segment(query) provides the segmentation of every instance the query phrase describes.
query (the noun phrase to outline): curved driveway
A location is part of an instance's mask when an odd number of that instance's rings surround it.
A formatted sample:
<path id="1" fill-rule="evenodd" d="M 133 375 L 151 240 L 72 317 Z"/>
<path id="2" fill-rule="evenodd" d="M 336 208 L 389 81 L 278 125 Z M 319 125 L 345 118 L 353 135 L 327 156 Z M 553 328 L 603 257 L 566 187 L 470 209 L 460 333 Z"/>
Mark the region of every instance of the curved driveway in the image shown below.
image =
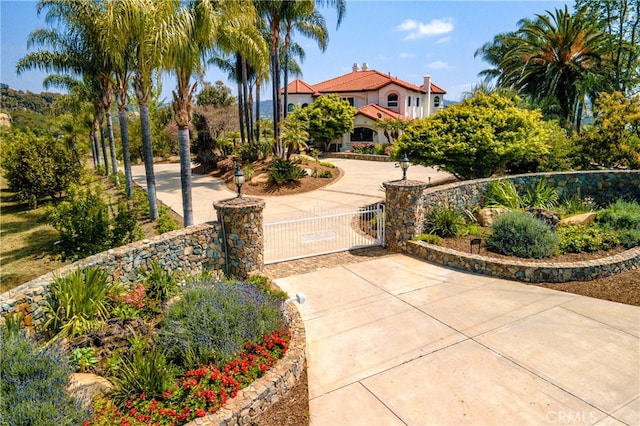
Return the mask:
<path id="1" fill-rule="evenodd" d="M 374 203 L 384 198 L 384 193 L 381 188 L 382 182 L 400 179 L 402 175 L 401 170 L 392 163 L 331 158 L 327 160 L 343 170 L 343 176 L 332 184 L 318 190 L 302 194 L 285 196 L 260 196 L 266 203 L 264 213 L 265 223 L 300 217 L 304 213 L 320 211 L 352 210 L 361 206 Z M 221 180 L 205 175 L 192 174 L 192 193 L 194 221 L 197 224 L 216 220 L 216 213 L 212 206 L 212 202 L 234 197 L 235 193 L 228 190 Z M 163 163 L 154 165 L 156 180 L 157 198 L 182 216 L 181 184 L 180 180 L 179 163 Z M 407 175 L 409 179 L 435 182 L 439 180 L 450 178 L 451 174 L 440 172 L 434 169 L 420 166 L 410 166 Z M 133 180 L 142 187 L 146 188 L 144 165 L 132 166 Z"/>

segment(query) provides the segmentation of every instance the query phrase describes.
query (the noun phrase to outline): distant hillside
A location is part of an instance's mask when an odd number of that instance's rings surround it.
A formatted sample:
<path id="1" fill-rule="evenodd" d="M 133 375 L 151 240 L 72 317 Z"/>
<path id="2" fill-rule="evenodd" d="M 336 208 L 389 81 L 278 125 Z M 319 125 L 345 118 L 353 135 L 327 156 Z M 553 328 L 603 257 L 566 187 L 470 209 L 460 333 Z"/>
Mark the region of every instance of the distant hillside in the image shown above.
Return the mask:
<path id="1" fill-rule="evenodd" d="M 15 111 L 30 111 L 42 114 L 48 112 L 50 105 L 58 98 L 63 95 L 57 93 L 44 92 L 37 94 L 33 93 L 29 91 L 25 92 L 21 90 L 16 90 L 11 88 L 6 84 L 0 82 L 0 108 L 10 113 L 10 114 Z"/>
<path id="2" fill-rule="evenodd" d="M 260 102 L 260 113 L 261 117 L 272 119 L 273 115 L 273 107 L 272 100 L 266 100 Z"/>
<path id="3" fill-rule="evenodd" d="M 454 104 L 461 103 L 457 101 L 453 101 L 445 99 L 443 101 L 445 107 L 447 107 L 451 105 L 456 105 Z"/>

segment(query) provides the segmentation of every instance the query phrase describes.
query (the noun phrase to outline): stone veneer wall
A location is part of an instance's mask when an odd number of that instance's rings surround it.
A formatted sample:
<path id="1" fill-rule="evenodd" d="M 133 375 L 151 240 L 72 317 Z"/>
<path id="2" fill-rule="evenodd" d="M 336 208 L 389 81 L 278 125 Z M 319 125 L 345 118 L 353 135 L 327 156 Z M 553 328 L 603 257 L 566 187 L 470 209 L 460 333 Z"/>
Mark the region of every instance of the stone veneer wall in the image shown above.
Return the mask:
<path id="1" fill-rule="evenodd" d="M 636 247 L 610 257 L 578 262 L 568 263 L 539 262 L 497 259 L 476 254 L 464 253 L 454 250 L 418 241 L 410 241 L 403 248 L 405 252 L 435 263 L 454 268 L 487 275 L 526 282 L 538 282 L 559 283 L 571 281 L 587 281 L 626 272 L 640 268 L 640 247 Z"/>
<path id="2" fill-rule="evenodd" d="M 288 391 L 296 385 L 305 367 L 306 353 L 306 336 L 303 322 L 296 307 L 291 302 L 287 307 L 287 313 L 291 335 L 289 347 L 283 358 L 263 376 L 246 388 L 240 390 L 237 396 L 229 401 L 218 411 L 210 415 L 196 419 L 186 425 L 190 426 L 228 426 L 251 425 L 256 418 L 272 405 L 279 401 Z"/>
<path id="3" fill-rule="evenodd" d="M 339 158 L 359 160 L 373 161 L 384 162 L 392 162 L 396 161 L 387 155 L 365 154 L 356 153 L 350 152 L 329 152 L 322 154 L 328 158 Z"/>
<path id="4" fill-rule="evenodd" d="M 0 323 L 4 322 L 6 316 L 16 313 L 22 315 L 25 325 L 34 332 L 44 321 L 44 306 L 49 294 L 48 290 L 56 276 L 64 276 L 80 268 L 97 267 L 106 269 L 111 280 L 126 283 L 133 283 L 137 278 L 139 269 L 145 270 L 149 268 L 152 261 L 157 260 L 164 269 L 196 274 L 205 268 L 217 270 L 224 269 L 224 257 L 220 235 L 220 225 L 215 222 L 169 232 L 153 238 L 136 242 L 100 253 L 78 261 L 28 282 L 0 295 Z"/>
<path id="5" fill-rule="evenodd" d="M 487 188 L 492 179 L 479 179 L 434 187 L 423 190 L 416 181 L 413 189 L 407 186 L 403 190 L 413 192 L 398 198 L 399 191 L 394 182 L 384 183 L 387 190 L 386 205 L 386 215 L 393 220 L 387 224 L 387 246 L 393 250 L 400 250 L 436 263 L 473 272 L 528 282 L 549 282 L 584 281 L 608 276 L 640 268 L 640 248 L 636 247 L 611 257 L 582 262 L 562 263 L 519 261 L 503 261 L 479 255 L 469 254 L 421 242 L 409 241 L 412 237 L 420 234 L 424 217 L 433 206 L 449 206 L 470 209 L 482 205 Z M 558 188 L 565 194 L 578 194 L 583 197 L 591 197 L 601 203 L 621 198 L 640 200 L 640 170 L 614 171 L 600 171 L 545 173 L 509 176 L 502 179 L 512 179 L 519 191 L 533 187 L 539 178 L 544 178 L 550 186 Z"/>
<path id="6" fill-rule="evenodd" d="M 502 178 L 492 178 L 461 182 L 430 188 L 424 196 L 425 211 L 434 206 L 448 206 L 466 208 L 472 208 L 483 204 L 485 194 L 491 181 L 502 179 L 512 180 L 520 192 L 533 187 L 539 179 L 544 178 L 549 185 L 559 189 L 560 195 L 569 195 L 578 194 L 583 197 L 591 197 L 600 203 L 622 197 L 628 199 L 640 200 L 640 171 L 636 170 L 624 171 L 607 171 L 560 172 L 542 173 L 506 176 Z"/>

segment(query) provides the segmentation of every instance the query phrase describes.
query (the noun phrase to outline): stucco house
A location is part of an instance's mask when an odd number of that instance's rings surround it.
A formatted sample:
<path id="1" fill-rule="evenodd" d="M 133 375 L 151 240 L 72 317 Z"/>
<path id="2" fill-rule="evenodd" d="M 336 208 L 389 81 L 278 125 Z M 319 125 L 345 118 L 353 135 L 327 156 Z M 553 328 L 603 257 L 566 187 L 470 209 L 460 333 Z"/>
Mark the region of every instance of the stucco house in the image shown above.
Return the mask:
<path id="1" fill-rule="evenodd" d="M 288 84 L 288 98 L 286 107 L 289 112 L 296 106 L 306 107 L 317 97 L 325 94 L 334 93 L 349 101 L 357 110 L 354 122 L 354 133 L 343 135 L 342 140 L 336 141 L 331 148 L 342 151 L 351 150 L 353 143 L 387 143 L 388 141 L 382 130 L 376 126 L 376 122 L 386 119 L 399 119 L 410 120 L 428 117 L 444 107 L 444 96 L 447 92 L 431 82 L 431 77 L 427 75 L 420 86 L 409 83 L 387 73 L 369 69 L 368 65 L 355 63 L 351 72 L 313 85 L 297 79 Z M 281 100 L 283 102 L 283 90 Z"/>

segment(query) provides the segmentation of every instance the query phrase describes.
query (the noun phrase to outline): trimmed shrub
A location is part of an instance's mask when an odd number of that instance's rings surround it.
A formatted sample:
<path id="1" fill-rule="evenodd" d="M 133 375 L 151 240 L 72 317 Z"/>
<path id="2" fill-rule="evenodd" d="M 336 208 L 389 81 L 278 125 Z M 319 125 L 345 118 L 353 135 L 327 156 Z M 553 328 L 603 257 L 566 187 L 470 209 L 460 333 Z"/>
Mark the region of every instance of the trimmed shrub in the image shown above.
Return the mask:
<path id="1" fill-rule="evenodd" d="M 465 225 L 465 218 L 461 212 L 454 209 L 441 207 L 437 207 L 430 210 L 426 217 L 425 230 L 427 233 L 436 235 L 442 237 L 455 237 L 461 234 Z"/>
<path id="2" fill-rule="evenodd" d="M 489 250 L 506 255 L 527 258 L 541 258 L 553 256 L 557 252 L 559 240 L 548 225 L 533 217 L 518 211 L 506 213 L 498 217 L 492 228 L 491 234 L 487 240 L 486 246 Z"/>
<path id="3" fill-rule="evenodd" d="M 179 300 L 170 306 L 166 313 L 164 322 L 159 331 L 156 344 L 166 351 L 167 355 L 183 368 L 190 368 L 211 362 L 220 367 L 231 360 L 243 350 L 245 344 L 256 342 L 263 336 L 281 328 L 283 320 L 279 299 L 261 290 L 258 286 L 244 282 L 227 282 L 223 281 L 215 283 L 202 281 L 194 287 L 186 289 Z"/>
<path id="4" fill-rule="evenodd" d="M 595 226 L 586 228 L 578 226 L 570 226 L 561 228 L 556 231 L 559 238 L 559 248 L 561 253 L 573 253 L 594 252 L 602 250 L 606 250 L 615 247 L 619 244 L 619 239 L 617 233 Z"/>
<path id="5" fill-rule="evenodd" d="M 640 205 L 638 202 L 632 201 L 617 200 L 614 204 L 612 204 L 605 209 L 598 213 L 597 218 L 598 223 L 616 230 L 635 230 L 640 229 Z"/>
<path id="6" fill-rule="evenodd" d="M 0 331 L 0 393 L 0 423 L 4 425 L 73 426 L 82 424 L 89 414 L 80 401 L 68 394 L 67 389 L 72 369 L 67 359 L 57 347 L 39 348 L 37 344 L 22 334 L 10 334 Z"/>

